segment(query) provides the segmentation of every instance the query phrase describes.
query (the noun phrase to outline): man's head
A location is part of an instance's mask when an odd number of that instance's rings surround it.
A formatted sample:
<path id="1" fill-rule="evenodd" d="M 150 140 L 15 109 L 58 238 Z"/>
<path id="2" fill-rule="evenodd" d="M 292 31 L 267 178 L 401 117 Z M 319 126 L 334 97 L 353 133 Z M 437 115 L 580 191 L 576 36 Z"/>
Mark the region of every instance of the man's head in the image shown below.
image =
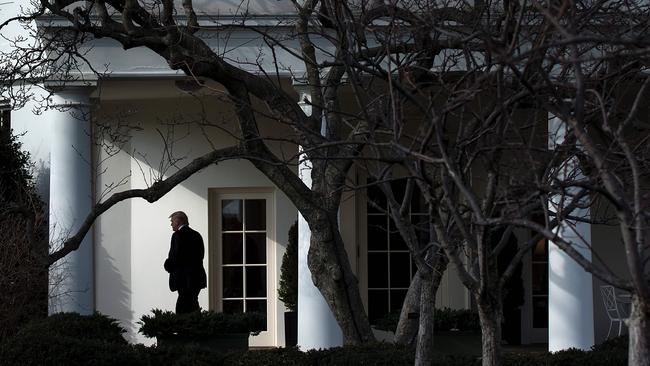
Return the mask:
<path id="1" fill-rule="evenodd" d="M 171 226 L 173 231 L 177 231 L 182 225 L 188 225 L 189 223 L 187 215 L 184 212 L 180 211 L 176 211 L 169 216 L 171 222 Z"/>

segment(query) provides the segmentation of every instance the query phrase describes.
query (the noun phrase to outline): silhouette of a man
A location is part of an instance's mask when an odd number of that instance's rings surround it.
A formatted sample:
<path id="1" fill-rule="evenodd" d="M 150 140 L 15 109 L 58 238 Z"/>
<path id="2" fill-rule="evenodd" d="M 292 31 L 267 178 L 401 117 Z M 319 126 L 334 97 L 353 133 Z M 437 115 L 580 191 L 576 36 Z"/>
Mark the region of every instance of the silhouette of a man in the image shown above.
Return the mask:
<path id="1" fill-rule="evenodd" d="M 173 213 L 169 216 L 173 233 L 168 257 L 165 261 L 164 266 L 165 270 L 169 273 L 169 286 L 171 291 L 178 291 L 178 297 L 176 305 L 176 314 L 187 313 L 200 310 L 198 301 L 198 297 L 200 290 L 207 287 L 207 280 L 205 270 L 203 266 L 204 250 L 203 240 L 200 234 L 196 231 L 190 228 L 187 215 L 183 211 L 178 211 Z"/>

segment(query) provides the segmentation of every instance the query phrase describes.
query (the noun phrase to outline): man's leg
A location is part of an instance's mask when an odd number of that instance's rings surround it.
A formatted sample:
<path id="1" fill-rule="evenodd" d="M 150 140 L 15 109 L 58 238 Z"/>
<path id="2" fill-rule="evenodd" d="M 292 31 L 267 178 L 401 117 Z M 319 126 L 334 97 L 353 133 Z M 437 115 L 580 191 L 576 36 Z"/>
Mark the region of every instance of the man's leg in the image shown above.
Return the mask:
<path id="1" fill-rule="evenodd" d="M 200 310 L 200 307 L 198 301 L 198 295 L 201 289 L 183 289 L 185 290 L 178 289 L 178 297 L 176 305 L 176 313 L 179 314 L 188 313 Z"/>
<path id="2" fill-rule="evenodd" d="M 196 311 L 200 311 L 200 306 L 198 300 L 198 296 L 201 290 L 202 289 L 191 289 L 193 290 L 188 290 L 189 294 L 188 295 L 188 306 L 189 312 Z"/>

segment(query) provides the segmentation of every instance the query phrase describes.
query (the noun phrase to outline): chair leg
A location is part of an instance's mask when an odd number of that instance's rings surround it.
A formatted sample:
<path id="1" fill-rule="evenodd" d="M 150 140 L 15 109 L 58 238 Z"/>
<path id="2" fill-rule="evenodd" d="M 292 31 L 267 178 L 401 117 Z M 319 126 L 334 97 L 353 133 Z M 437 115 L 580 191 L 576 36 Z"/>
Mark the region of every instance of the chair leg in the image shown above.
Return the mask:
<path id="1" fill-rule="evenodd" d="M 621 320 L 619 320 L 619 323 L 618 336 L 622 335 L 621 334 L 622 327 L 623 321 Z"/>
<path id="2" fill-rule="evenodd" d="M 608 331 L 606 338 L 607 339 L 609 338 L 613 323 L 613 320 L 610 320 L 610 323 Z"/>

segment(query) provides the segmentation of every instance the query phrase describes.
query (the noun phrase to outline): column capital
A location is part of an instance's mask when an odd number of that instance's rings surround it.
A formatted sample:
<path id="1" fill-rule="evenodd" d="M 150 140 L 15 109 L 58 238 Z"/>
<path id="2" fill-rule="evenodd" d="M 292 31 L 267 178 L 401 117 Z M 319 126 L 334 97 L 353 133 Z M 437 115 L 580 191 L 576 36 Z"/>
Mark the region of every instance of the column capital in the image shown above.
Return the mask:
<path id="1" fill-rule="evenodd" d="M 297 102 L 300 107 L 307 116 L 311 116 L 312 112 L 311 100 L 312 100 L 311 96 L 310 87 L 304 78 L 292 78 L 292 85 L 294 89 L 298 94 L 298 100 Z"/>
<path id="2" fill-rule="evenodd" d="M 90 98 L 90 94 L 95 91 L 98 85 L 96 81 L 86 81 L 64 82 L 51 81 L 46 83 L 44 86 L 51 94 L 48 100 L 48 105 L 55 108 L 71 108 L 88 107 L 91 105 Z"/>

